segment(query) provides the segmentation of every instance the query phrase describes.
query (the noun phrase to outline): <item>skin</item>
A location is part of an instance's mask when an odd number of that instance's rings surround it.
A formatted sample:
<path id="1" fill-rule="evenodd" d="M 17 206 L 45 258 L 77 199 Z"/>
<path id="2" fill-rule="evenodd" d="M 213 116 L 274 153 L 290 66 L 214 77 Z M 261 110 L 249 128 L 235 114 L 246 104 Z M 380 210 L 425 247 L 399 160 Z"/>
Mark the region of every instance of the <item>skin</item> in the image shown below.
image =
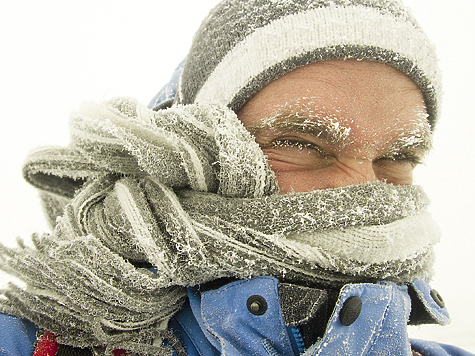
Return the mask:
<path id="1" fill-rule="evenodd" d="M 267 85 L 245 104 L 237 114 L 242 123 L 254 136 L 267 158 L 269 164 L 275 173 L 281 193 L 304 192 L 314 190 L 340 187 L 379 180 L 396 185 L 412 184 L 414 168 L 420 163 L 431 147 L 431 132 L 422 94 L 416 84 L 408 77 L 394 68 L 379 62 L 351 60 L 329 60 L 307 65 L 290 72 Z"/>

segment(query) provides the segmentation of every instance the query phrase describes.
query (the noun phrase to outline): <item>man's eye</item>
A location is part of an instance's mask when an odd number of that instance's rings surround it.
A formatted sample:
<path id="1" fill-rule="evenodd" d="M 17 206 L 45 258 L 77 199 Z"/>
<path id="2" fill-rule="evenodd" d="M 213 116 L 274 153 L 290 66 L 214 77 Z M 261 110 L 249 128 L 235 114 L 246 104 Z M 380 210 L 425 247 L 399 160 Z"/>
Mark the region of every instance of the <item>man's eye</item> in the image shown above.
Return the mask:
<path id="1" fill-rule="evenodd" d="M 285 138 L 276 138 L 269 142 L 258 142 L 269 163 L 275 170 L 284 171 L 290 169 L 319 169 L 327 167 L 333 162 L 333 156 L 318 145 L 304 139 L 283 137 Z"/>
<path id="2" fill-rule="evenodd" d="M 303 153 L 314 154 L 318 154 L 323 157 L 329 157 L 329 154 L 319 146 L 310 142 L 291 139 L 276 139 L 271 142 L 266 148 L 281 148 L 296 149 Z"/>
<path id="3" fill-rule="evenodd" d="M 398 152 L 396 153 L 390 154 L 383 157 L 379 160 L 388 160 L 398 164 L 410 164 L 414 167 L 420 164 L 423 164 L 423 157 L 417 154 L 410 152 Z"/>

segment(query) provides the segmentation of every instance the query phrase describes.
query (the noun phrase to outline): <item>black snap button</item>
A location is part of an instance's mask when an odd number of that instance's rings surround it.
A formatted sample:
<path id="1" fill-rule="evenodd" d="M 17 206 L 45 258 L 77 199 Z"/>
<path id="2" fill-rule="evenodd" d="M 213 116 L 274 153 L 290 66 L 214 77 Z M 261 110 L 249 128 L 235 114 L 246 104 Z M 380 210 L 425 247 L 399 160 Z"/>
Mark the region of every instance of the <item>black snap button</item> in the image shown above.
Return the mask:
<path id="1" fill-rule="evenodd" d="M 430 292 L 430 294 L 432 298 L 440 308 L 445 308 L 445 303 L 442 297 L 437 290 L 433 289 Z"/>
<path id="2" fill-rule="evenodd" d="M 263 315 L 267 310 L 267 303 L 265 299 L 262 296 L 258 295 L 253 295 L 248 298 L 247 303 L 247 307 L 250 313 L 254 315 Z"/>
<path id="3" fill-rule="evenodd" d="M 349 326 L 355 322 L 359 316 L 362 309 L 362 300 L 358 296 L 354 296 L 347 299 L 343 305 L 339 314 L 339 318 L 342 325 Z"/>

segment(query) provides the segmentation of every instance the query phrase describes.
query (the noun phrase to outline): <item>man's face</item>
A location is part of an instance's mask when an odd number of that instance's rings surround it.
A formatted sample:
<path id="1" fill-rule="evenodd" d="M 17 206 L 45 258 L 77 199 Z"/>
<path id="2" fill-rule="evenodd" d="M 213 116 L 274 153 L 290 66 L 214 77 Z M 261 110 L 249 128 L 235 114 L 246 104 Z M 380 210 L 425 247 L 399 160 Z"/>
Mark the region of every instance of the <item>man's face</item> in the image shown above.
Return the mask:
<path id="1" fill-rule="evenodd" d="M 267 85 L 242 107 L 237 115 L 247 129 L 255 136 L 276 176 L 281 193 L 304 192 L 318 189 L 333 188 L 379 180 L 397 185 L 411 184 L 413 171 L 431 147 L 431 133 L 422 94 L 415 83 L 404 74 L 389 66 L 377 62 L 350 60 L 329 60 L 308 65 L 288 73 Z"/>

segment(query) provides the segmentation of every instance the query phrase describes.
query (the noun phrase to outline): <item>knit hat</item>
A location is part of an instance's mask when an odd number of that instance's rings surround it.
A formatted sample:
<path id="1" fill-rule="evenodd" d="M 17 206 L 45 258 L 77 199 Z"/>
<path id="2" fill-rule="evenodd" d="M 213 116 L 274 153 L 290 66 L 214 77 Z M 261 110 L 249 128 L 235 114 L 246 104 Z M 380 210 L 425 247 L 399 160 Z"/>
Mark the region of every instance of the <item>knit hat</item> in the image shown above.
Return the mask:
<path id="1" fill-rule="evenodd" d="M 332 59 L 362 59 L 373 60 L 391 65 L 412 78 L 423 93 L 431 125 L 435 123 L 437 116 L 437 106 L 441 89 L 440 75 L 434 47 L 408 10 L 397 0 L 224 0 L 215 7 L 204 20 L 195 35 L 180 80 L 175 102 L 183 104 L 202 103 L 222 103 L 236 112 L 255 94 L 267 84 L 294 69 L 311 63 Z"/>

